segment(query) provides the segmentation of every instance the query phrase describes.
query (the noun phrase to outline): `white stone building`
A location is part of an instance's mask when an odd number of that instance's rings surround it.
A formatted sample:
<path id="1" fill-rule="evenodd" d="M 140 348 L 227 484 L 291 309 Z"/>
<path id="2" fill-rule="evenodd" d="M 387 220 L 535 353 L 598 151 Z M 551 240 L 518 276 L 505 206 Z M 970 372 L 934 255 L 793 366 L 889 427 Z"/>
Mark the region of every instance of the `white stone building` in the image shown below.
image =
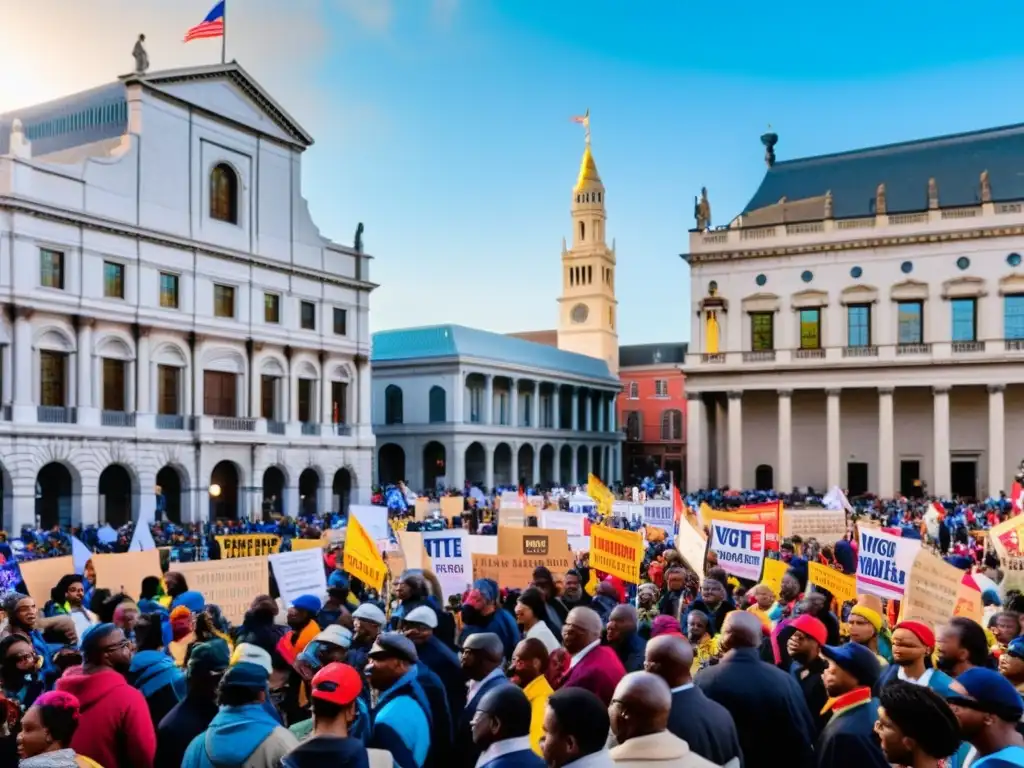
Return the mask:
<path id="1" fill-rule="evenodd" d="M 321 237 L 300 193 L 302 154 L 313 140 L 240 66 L 232 64 L 124 76 L 112 84 L 0 116 L 0 265 L 2 413 L 0 428 L 4 526 L 11 531 L 40 518 L 43 525 L 152 519 L 158 511 L 176 520 L 258 515 L 267 507 L 293 514 L 302 506 L 324 510 L 368 494 L 374 443 L 370 422 L 369 312 L 369 256 Z"/>
<path id="2" fill-rule="evenodd" d="M 776 488 L 841 486 L 859 492 L 983 496 L 1007 490 L 1024 449 L 1024 232 L 1024 125 L 775 163 L 773 134 L 766 134 L 768 172 L 748 206 L 727 226 L 692 231 L 686 258 L 692 270 L 693 335 L 686 360 L 688 487 Z"/>
<path id="3" fill-rule="evenodd" d="M 377 332 L 373 337 L 373 425 L 378 441 L 377 474 L 382 485 L 403 480 L 415 490 L 433 489 L 442 477 L 447 486 L 462 488 L 466 481 L 489 489 L 499 486 L 585 483 L 591 471 L 607 482 L 620 480 L 622 432 L 616 428 L 615 399 L 620 385 L 604 360 L 513 337 L 454 325 Z"/>

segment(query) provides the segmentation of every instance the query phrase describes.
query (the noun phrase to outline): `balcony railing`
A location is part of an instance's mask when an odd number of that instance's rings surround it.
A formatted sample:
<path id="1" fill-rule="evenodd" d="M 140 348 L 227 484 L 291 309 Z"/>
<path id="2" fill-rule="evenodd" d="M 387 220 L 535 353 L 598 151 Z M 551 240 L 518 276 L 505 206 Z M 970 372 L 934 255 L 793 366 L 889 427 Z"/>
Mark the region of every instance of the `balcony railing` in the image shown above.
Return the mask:
<path id="1" fill-rule="evenodd" d="M 75 408 L 59 406 L 37 406 L 37 419 L 39 423 L 60 424 L 73 424 L 77 421 Z"/>
<path id="2" fill-rule="evenodd" d="M 759 351 L 749 351 L 743 352 L 743 362 L 771 362 L 775 360 L 776 356 L 776 352 L 773 350 L 761 350 Z"/>
<path id="3" fill-rule="evenodd" d="M 843 357 L 878 357 L 878 347 L 873 345 L 859 345 L 857 346 L 848 346 L 843 348 Z"/>
<path id="4" fill-rule="evenodd" d="M 320 433 L 320 424 L 313 422 L 301 422 L 301 434 L 305 436 L 318 436 Z"/>
<path id="5" fill-rule="evenodd" d="M 1005 340 L 1004 344 L 1005 346 L 1005 351 L 1024 351 L 1024 339 L 1014 339 L 1012 340 Z"/>
<path id="6" fill-rule="evenodd" d="M 135 428 L 136 416 L 134 412 L 115 411 L 102 410 L 101 413 L 101 425 L 106 427 Z"/>
<path id="7" fill-rule="evenodd" d="M 223 431 L 248 432 L 255 432 L 256 428 L 256 419 L 252 418 L 238 417 L 219 417 L 215 416 L 213 419 L 213 429 Z"/>
<path id="8" fill-rule="evenodd" d="M 711 364 L 721 364 L 726 362 L 726 355 L 723 353 L 705 354 L 707 353 L 701 355 L 701 362 Z"/>
<path id="9" fill-rule="evenodd" d="M 930 353 L 930 344 L 924 343 L 916 343 L 912 344 L 897 344 L 896 351 L 897 356 L 928 354 Z"/>
<path id="10" fill-rule="evenodd" d="M 961 354 L 983 352 L 985 351 L 985 343 L 982 341 L 961 341 L 952 343 L 952 352 L 955 354 Z"/>
<path id="11" fill-rule="evenodd" d="M 186 427 L 186 416 L 175 414 L 157 414 L 155 424 L 157 429 L 166 430 L 184 430 Z"/>
<path id="12" fill-rule="evenodd" d="M 347 424 L 339 423 L 333 425 L 336 436 L 341 436 L 348 437 L 352 435 L 352 426 Z"/>
<path id="13" fill-rule="evenodd" d="M 273 420 L 267 420 L 267 434 L 284 435 L 286 426 L 284 422 Z"/>
<path id="14" fill-rule="evenodd" d="M 826 356 L 826 349 L 797 349 L 795 352 L 795 359 L 824 359 Z"/>

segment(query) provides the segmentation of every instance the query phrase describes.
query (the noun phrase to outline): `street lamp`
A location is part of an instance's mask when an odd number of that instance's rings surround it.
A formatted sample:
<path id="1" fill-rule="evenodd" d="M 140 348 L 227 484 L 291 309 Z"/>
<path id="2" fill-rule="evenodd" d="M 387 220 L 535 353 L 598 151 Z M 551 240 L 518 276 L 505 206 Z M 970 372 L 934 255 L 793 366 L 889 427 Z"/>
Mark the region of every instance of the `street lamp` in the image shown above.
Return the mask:
<path id="1" fill-rule="evenodd" d="M 219 484 L 214 483 L 209 486 L 208 491 L 210 499 L 209 504 L 209 521 L 211 525 L 216 520 L 215 507 L 216 500 L 220 497 L 222 489 Z"/>

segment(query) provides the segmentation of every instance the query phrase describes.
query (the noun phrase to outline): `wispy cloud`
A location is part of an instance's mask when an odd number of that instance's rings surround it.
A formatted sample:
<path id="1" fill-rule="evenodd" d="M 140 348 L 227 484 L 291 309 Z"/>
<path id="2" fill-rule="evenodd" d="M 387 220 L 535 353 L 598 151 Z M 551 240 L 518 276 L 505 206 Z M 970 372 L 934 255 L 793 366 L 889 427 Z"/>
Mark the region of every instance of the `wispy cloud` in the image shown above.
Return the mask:
<path id="1" fill-rule="evenodd" d="M 361 26 L 376 32 L 384 32 L 389 30 L 394 20 L 395 12 L 392 0 L 337 0 L 338 5 L 344 13 L 356 20 Z"/>

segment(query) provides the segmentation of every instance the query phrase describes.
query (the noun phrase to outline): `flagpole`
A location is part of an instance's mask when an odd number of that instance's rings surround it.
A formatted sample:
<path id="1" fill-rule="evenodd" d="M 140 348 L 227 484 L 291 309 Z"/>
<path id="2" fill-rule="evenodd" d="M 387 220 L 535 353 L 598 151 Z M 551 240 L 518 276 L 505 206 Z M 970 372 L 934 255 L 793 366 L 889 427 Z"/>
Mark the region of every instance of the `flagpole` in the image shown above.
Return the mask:
<path id="1" fill-rule="evenodd" d="M 222 20 L 223 27 L 222 40 L 221 61 L 222 65 L 226 64 L 226 49 L 227 27 L 227 4 L 225 1 L 223 8 L 224 8 Z"/>

